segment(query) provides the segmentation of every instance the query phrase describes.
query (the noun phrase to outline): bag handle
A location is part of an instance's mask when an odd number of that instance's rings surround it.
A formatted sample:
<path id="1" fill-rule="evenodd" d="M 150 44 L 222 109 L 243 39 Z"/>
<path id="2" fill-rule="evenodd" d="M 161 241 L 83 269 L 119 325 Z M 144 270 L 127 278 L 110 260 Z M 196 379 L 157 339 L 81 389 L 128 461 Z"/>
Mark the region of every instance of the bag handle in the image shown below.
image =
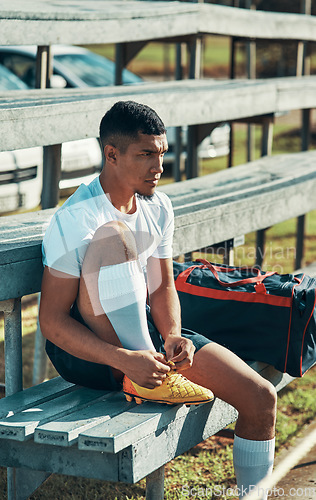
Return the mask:
<path id="1" fill-rule="evenodd" d="M 254 283 L 260 285 L 266 277 L 272 276 L 272 275 L 276 274 L 276 271 L 271 271 L 266 273 L 262 276 L 260 269 L 256 268 L 241 268 L 244 269 L 250 269 L 258 274 L 251 278 L 247 278 L 237 281 L 231 283 L 227 283 L 220 280 L 219 276 L 217 271 L 228 270 L 220 266 L 215 266 L 208 261 L 204 259 L 198 259 L 197 262 L 201 262 L 205 267 L 211 270 L 214 275 L 216 279 L 222 286 L 227 287 L 232 287 L 241 285 L 245 284 Z M 259 287 L 258 291 L 261 290 Z"/>

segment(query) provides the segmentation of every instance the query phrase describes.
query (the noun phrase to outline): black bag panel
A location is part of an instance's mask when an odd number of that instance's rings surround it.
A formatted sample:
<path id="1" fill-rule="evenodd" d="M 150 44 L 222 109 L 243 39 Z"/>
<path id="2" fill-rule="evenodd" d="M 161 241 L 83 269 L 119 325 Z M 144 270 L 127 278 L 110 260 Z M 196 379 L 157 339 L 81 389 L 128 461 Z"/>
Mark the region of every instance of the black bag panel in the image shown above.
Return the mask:
<path id="1" fill-rule="evenodd" d="M 294 376 L 303 376 L 304 373 L 315 364 L 316 358 L 316 308 L 316 280 L 306 276 L 299 288 L 294 290 L 292 312 L 291 327 L 286 365 L 284 371 Z M 299 375 L 295 374 L 299 371 Z M 295 365 L 295 371 L 293 368 Z"/>
<path id="2" fill-rule="evenodd" d="M 287 330 L 280 327 L 280 332 L 277 339 L 275 332 L 276 325 L 271 329 L 271 316 L 266 313 L 266 304 L 260 304 L 212 299 L 203 297 L 199 297 L 181 292 L 178 292 L 181 308 L 181 314 L 182 326 L 197 332 L 229 349 L 243 359 L 249 361 L 261 361 L 272 364 L 282 371 L 285 363 L 287 336 Z M 278 322 L 289 325 L 290 308 L 282 308 L 282 311 L 278 311 Z"/>
<path id="3" fill-rule="evenodd" d="M 275 274 L 261 277 L 264 285 L 264 295 L 259 295 L 256 290 L 256 283 L 244 283 L 236 286 L 234 282 L 255 277 L 256 270 L 221 265 L 217 266 L 218 280 L 210 269 L 197 261 L 184 263 L 174 262 L 174 273 L 175 281 L 182 272 L 186 273 L 185 287 L 179 286 L 178 294 L 181 306 L 182 326 L 193 330 L 226 347 L 245 360 L 262 361 L 270 364 L 282 372 L 286 372 L 293 376 L 300 376 L 315 363 L 316 357 L 315 337 L 316 327 L 315 298 L 316 280 L 302 274 Z M 204 292 L 216 296 L 220 295 L 221 299 L 199 296 L 200 290 L 188 287 L 187 283 L 203 289 L 212 289 Z M 230 283 L 228 287 L 219 282 Z"/>

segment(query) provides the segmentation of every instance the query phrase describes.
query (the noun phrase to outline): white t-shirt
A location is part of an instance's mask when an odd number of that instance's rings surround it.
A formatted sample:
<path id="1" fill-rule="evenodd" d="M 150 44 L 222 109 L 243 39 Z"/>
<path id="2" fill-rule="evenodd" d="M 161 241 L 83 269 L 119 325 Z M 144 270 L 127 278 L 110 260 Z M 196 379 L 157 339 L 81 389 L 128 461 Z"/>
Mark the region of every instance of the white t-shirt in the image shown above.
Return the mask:
<path id="1" fill-rule="evenodd" d="M 172 244 L 174 225 L 174 217 L 171 203 L 166 194 L 156 191 L 151 199 L 144 199 L 138 196 L 136 198 L 137 208 L 134 214 L 123 214 L 113 206 L 101 187 L 99 177 L 97 177 L 87 186 L 82 184 L 75 192 L 54 215 L 48 227 L 43 240 L 43 261 L 44 265 L 76 277 L 80 277 L 82 265 L 87 248 L 97 229 L 105 223 L 115 220 L 121 220 L 132 230 L 136 239 L 139 258 L 142 267 L 146 273 L 147 259 L 151 256 L 164 259 L 172 257 Z"/>

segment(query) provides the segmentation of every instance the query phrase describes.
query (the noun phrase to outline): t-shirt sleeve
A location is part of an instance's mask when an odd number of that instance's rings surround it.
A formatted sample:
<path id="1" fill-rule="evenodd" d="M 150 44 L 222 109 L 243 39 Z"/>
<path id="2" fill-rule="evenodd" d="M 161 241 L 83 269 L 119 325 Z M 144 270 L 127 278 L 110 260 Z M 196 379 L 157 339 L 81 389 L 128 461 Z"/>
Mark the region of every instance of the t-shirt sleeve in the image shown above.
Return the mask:
<path id="1" fill-rule="evenodd" d="M 80 277 L 81 269 L 85 253 L 92 236 L 87 228 L 84 218 L 81 218 L 82 224 L 78 225 L 78 221 L 73 213 L 67 210 L 63 210 L 56 213 L 51 222 L 45 234 L 42 247 L 43 259 L 43 264 L 54 269 L 76 277 Z"/>
<path id="2" fill-rule="evenodd" d="M 164 204 L 162 210 L 162 216 L 163 222 L 160 227 L 163 227 L 162 238 L 159 244 L 153 254 L 153 257 L 164 259 L 167 258 L 172 258 L 173 254 L 173 244 L 174 222 L 174 214 L 172 205 L 170 199 L 164 193 L 163 198 Z"/>

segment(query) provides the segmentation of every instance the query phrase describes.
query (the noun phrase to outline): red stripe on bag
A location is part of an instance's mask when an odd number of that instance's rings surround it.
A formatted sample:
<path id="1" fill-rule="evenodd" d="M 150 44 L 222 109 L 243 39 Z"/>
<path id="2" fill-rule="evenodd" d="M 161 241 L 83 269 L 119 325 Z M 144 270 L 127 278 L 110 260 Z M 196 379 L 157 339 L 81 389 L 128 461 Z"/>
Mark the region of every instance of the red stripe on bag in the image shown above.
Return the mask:
<path id="1" fill-rule="evenodd" d="M 285 373 L 286 371 L 287 362 L 288 358 L 288 353 L 290 341 L 291 324 L 292 316 L 292 309 L 291 307 L 290 314 L 289 324 L 288 333 L 287 346 L 285 360 L 284 368 L 283 372 Z M 298 280 L 297 284 L 293 286 L 291 296 L 291 302 L 293 301 L 294 291 L 295 287 L 299 285 L 302 281 L 305 275 L 304 273 L 301 280 Z M 307 325 L 306 326 L 307 328 Z"/>
<path id="2" fill-rule="evenodd" d="M 303 376 L 302 369 L 302 361 L 304 342 L 305 334 L 309 323 L 313 315 L 315 307 L 316 307 L 316 290 L 315 292 L 315 298 L 314 303 L 311 314 L 306 324 L 306 326 L 304 330 L 302 341 L 301 355 L 300 360 L 300 374 L 301 378 Z"/>
<path id="3" fill-rule="evenodd" d="M 292 297 L 283 297 L 272 295 L 266 295 L 259 293 L 240 292 L 236 291 L 215 290 L 198 286 L 186 282 L 186 279 L 189 275 L 186 270 L 178 276 L 175 283 L 177 291 L 186 293 L 197 296 L 217 299 L 222 300 L 231 300 L 243 302 L 247 302 L 260 303 L 284 307 L 291 307 L 292 301 Z"/>

